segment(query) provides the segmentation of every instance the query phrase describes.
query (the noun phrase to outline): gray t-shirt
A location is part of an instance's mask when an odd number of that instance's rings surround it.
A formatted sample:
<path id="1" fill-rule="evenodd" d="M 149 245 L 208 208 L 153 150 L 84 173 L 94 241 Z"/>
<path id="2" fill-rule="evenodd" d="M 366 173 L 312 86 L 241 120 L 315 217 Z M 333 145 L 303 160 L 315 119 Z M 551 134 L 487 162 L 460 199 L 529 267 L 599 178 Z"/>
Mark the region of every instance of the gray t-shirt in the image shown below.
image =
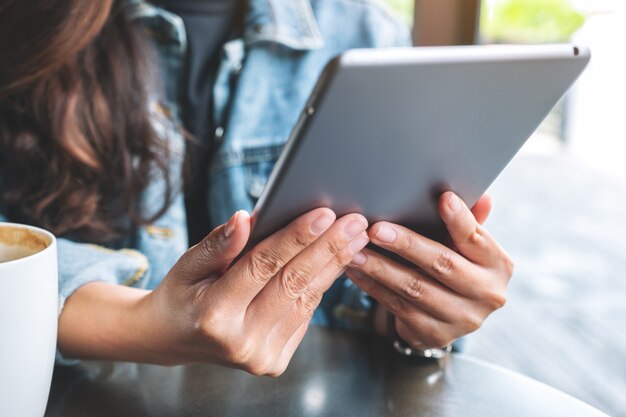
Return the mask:
<path id="1" fill-rule="evenodd" d="M 196 243 L 208 233 L 209 223 L 207 204 L 208 181 L 206 177 L 206 169 L 210 154 L 211 142 L 215 129 L 213 117 L 213 89 L 223 44 L 237 35 L 243 25 L 244 0 L 163 0 L 161 6 L 183 19 L 187 33 L 188 47 L 181 87 L 182 121 L 185 128 L 198 142 L 188 142 L 187 163 L 189 168 L 185 190 L 190 246 Z"/>

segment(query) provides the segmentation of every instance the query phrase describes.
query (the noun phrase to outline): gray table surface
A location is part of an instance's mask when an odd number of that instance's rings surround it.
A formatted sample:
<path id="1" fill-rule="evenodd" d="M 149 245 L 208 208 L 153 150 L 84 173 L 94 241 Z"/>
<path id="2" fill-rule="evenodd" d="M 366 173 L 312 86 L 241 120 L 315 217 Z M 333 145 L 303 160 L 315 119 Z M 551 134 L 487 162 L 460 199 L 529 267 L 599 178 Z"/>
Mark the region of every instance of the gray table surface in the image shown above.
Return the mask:
<path id="1" fill-rule="evenodd" d="M 494 203 L 493 212 L 486 226 L 515 261 L 516 269 L 509 286 L 507 305 L 489 318 L 479 331 L 469 337 L 466 344 L 467 353 L 524 374 L 562 390 L 616 417 L 626 417 L 626 164 L 624 164 L 624 180 L 585 165 L 567 153 L 555 155 L 519 155 L 506 169 L 490 190 Z"/>
<path id="2" fill-rule="evenodd" d="M 439 416 L 605 416 L 598 411 L 578 400 L 539 382 L 467 356 L 455 354 L 441 362 L 427 362 L 400 357 L 391 350 L 387 342 L 363 335 L 311 328 L 286 373 L 278 379 L 252 376 L 240 371 L 211 365 L 197 365 L 168 368 L 164 367 L 123 363 L 87 362 L 72 368 L 56 368 L 46 417 L 207 416 Z"/>

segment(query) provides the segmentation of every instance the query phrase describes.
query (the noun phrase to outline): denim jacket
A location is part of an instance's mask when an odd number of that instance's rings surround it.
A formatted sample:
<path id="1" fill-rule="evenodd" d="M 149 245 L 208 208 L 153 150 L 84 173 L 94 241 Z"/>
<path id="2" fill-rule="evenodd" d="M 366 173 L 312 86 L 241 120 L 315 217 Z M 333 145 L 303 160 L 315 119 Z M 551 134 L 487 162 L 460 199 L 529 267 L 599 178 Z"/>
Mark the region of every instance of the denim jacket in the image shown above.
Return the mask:
<path id="1" fill-rule="evenodd" d="M 243 36 L 224 45 L 214 91 L 214 106 L 216 126 L 211 161 L 206 171 L 210 186 L 207 203 L 213 227 L 223 223 L 238 209 L 252 210 L 264 187 L 271 170 L 324 65 L 334 56 L 350 48 L 405 46 L 411 44 L 408 28 L 390 14 L 378 0 L 249 0 Z M 59 314 L 68 297 L 81 286 L 94 280 L 151 289 L 156 287 L 187 247 L 186 222 L 182 196 L 180 192 L 167 212 L 153 224 L 139 229 L 125 249 L 100 247 L 89 243 L 59 239 Z M 153 107 L 155 124 L 172 149 L 172 176 L 180 176 L 184 142 L 176 126 L 180 118 L 179 96 L 184 59 L 187 45 L 184 25 L 181 18 L 144 0 L 127 0 L 131 19 L 146 30 L 157 50 L 163 95 Z M 317 324 L 338 325 L 350 328 L 361 327 L 367 319 L 368 298 L 348 281 L 340 279 L 326 295 L 313 320 Z M 163 180 L 154 179 L 142 196 L 142 206 L 148 213 L 151 207 L 160 207 L 164 186 Z"/>

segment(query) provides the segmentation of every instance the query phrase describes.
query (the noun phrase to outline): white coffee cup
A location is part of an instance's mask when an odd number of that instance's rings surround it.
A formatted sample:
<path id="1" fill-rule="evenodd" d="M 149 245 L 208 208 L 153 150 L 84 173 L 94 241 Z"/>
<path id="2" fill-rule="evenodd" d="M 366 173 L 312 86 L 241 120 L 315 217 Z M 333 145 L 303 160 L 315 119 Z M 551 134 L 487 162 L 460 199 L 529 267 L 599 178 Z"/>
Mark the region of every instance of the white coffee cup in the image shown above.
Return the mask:
<path id="1" fill-rule="evenodd" d="M 55 237 L 47 231 L 29 226 L 0 222 L 0 416 L 13 417 L 40 417 L 44 415 L 49 393 L 56 349 L 58 298 L 57 290 L 58 284 L 57 250 Z"/>

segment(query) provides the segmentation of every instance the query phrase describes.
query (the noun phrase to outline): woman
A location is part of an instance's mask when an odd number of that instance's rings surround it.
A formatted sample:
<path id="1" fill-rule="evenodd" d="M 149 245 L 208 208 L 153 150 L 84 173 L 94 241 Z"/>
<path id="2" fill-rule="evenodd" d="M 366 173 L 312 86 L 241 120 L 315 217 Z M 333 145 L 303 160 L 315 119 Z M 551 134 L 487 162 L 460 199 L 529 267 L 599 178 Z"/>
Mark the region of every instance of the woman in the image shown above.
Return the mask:
<path id="1" fill-rule="evenodd" d="M 480 224 L 488 214 L 490 202 L 484 197 L 471 212 L 452 192 L 442 195 L 440 210 L 458 253 L 394 224 L 381 223 L 369 227 L 362 215 L 353 214 L 337 219 L 332 211 L 322 208 L 307 213 L 233 263 L 248 239 L 251 224 L 248 214 L 294 121 L 323 65 L 335 54 L 350 47 L 379 47 L 407 44 L 409 33 L 374 2 L 286 0 L 251 0 L 217 19 L 224 29 L 212 35 L 213 46 L 201 42 L 193 3 L 186 11 L 168 1 L 156 6 L 139 0 L 88 2 L 76 0 L 3 1 L 0 12 L 0 218 L 43 226 L 59 236 L 60 303 L 59 330 L 59 362 L 72 358 L 96 358 L 170 364 L 208 361 L 241 368 L 255 374 L 281 375 L 311 322 L 354 328 L 370 325 L 373 314 L 377 332 L 395 334 L 414 349 L 439 348 L 476 329 L 491 312 L 502 306 L 512 266 L 508 257 Z M 410 268 L 363 248 L 369 241 L 404 257 L 418 268 Z M 204 234 L 209 226 L 224 223 L 187 251 L 187 216 L 191 232 Z M 186 158 L 179 120 L 196 138 L 187 141 Z M 182 159 L 189 164 L 184 208 Z M 347 269 L 352 281 L 336 280 Z M 210 122 L 203 120 L 199 109 L 210 112 Z M 373 305 L 358 286 L 379 302 Z M 193 98 L 199 89 L 208 93 Z"/>

